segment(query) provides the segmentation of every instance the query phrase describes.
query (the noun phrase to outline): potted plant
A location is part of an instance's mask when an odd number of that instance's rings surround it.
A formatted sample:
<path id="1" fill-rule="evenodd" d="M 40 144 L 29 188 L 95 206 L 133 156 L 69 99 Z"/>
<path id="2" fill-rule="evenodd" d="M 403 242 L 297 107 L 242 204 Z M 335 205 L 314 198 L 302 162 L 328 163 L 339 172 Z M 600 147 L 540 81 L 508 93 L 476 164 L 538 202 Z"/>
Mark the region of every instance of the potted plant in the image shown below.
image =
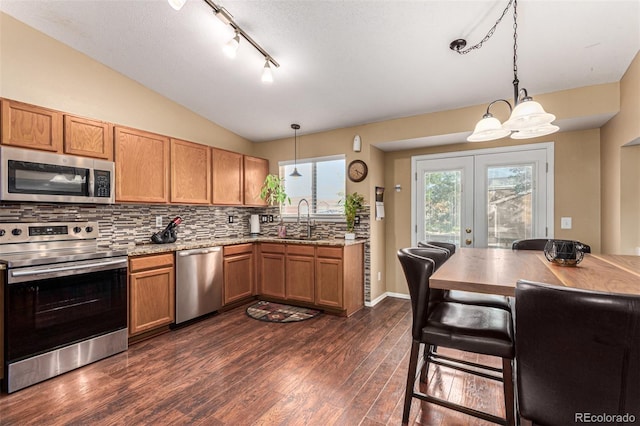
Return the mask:
<path id="1" fill-rule="evenodd" d="M 363 208 L 364 202 L 364 196 L 355 192 L 345 196 L 344 203 L 344 212 L 346 220 L 347 228 L 347 232 L 345 235 L 345 239 L 355 239 L 354 227 L 355 223 L 355 218 L 358 211 Z"/>
<path id="2" fill-rule="evenodd" d="M 286 202 L 291 205 L 290 197 L 286 194 L 284 184 L 284 178 L 280 178 L 278 175 L 272 174 L 268 174 L 266 177 L 261 190 L 260 196 L 262 200 L 266 201 L 269 205 L 273 206 L 277 205 L 279 208 L 280 223 L 277 228 L 278 237 L 283 239 L 286 235 L 286 228 L 284 224 L 282 212 L 282 205 Z"/>

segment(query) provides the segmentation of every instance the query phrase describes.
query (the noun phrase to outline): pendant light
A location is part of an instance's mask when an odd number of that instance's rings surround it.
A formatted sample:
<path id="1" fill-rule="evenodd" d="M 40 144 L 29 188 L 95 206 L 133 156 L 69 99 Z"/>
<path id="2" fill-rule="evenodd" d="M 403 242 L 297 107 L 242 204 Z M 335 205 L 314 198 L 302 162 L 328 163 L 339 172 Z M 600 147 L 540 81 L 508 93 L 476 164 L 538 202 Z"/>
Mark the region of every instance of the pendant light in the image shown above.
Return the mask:
<path id="1" fill-rule="evenodd" d="M 187 0 L 168 0 L 168 2 L 172 8 L 176 10 L 180 10 L 184 5 L 186 1 Z"/>
<path id="2" fill-rule="evenodd" d="M 298 172 L 297 167 L 297 130 L 301 128 L 299 124 L 291 124 L 291 128 L 294 129 L 294 171 L 288 176 L 295 177 L 301 177 L 302 175 Z"/>
<path id="3" fill-rule="evenodd" d="M 514 107 L 505 99 L 494 100 L 490 103 L 483 117 L 476 125 L 472 134 L 466 139 L 471 142 L 495 140 L 510 135 L 514 139 L 525 139 L 547 135 L 558 131 L 559 127 L 551 124 L 556 118 L 553 114 L 547 113 L 539 103 L 532 100 L 525 88 L 519 89 L 517 71 L 517 0 L 510 0 L 500 17 L 484 38 L 477 44 L 466 49 L 466 39 L 457 39 L 450 43 L 450 49 L 460 54 L 465 54 L 482 46 L 492 35 L 511 5 L 513 4 L 514 32 L 513 39 Z M 508 105 L 510 113 L 509 119 L 502 123 L 490 113 L 490 109 L 496 102 L 503 102 Z"/>

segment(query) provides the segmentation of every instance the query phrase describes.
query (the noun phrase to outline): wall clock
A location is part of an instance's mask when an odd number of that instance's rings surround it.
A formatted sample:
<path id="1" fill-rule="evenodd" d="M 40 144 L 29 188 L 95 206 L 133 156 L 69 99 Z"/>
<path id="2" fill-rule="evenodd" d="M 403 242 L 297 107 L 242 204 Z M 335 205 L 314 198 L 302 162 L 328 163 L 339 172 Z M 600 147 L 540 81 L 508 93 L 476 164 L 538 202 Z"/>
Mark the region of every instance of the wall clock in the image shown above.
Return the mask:
<path id="1" fill-rule="evenodd" d="M 348 176 L 351 181 L 355 182 L 359 182 L 363 181 L 366 177 L 368 173 L 368 168 L 365 162 L 361 160 L 354 160 L 348 164 Z"/>

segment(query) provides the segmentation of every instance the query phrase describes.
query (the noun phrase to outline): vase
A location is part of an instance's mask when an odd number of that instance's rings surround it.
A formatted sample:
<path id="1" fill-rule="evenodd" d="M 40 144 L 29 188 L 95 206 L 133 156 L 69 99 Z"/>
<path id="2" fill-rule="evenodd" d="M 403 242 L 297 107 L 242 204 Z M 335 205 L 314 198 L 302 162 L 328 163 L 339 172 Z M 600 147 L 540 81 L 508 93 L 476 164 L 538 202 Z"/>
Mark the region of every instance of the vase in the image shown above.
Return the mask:
<path id="1" fill-rule="evenodd" d="M 347 240 L 354 240 L 355 238 L 355 233 L 350 232 L 346 232 L 344 238 Z"/>
<path id="2" fill-rule="evenodd" d="M 284 224 L 281 224 L 277 225 L 277 234 L 278 238 L 285 238 L 286 236 L 286 227 Z"/>

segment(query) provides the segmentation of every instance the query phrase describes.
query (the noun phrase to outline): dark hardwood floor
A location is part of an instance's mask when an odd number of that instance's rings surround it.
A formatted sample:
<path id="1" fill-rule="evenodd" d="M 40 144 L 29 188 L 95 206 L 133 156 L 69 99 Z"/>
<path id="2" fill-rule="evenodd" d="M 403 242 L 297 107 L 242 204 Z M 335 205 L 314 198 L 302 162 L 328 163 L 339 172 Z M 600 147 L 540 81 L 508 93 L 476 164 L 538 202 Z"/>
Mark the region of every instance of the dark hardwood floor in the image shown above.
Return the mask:
<path id="1" fill-rule="evenodd" d="M 388 298 L 373 308 L 365 308 L 347 319 L 328 315 L 297 323 L 281 324 L 262 322 L 247 317 L 243 307 L 228 311 L 188 326 L 133 345 L 127 351 L 9 395 L 0 395 L 0 425 L 44 424 L 101 425 L 179 424 L 225 425 L 400 425 L 401 421 L 410 339 L 410 301 Z M 429 385 L 442 397 L 503 415 L 502 391 L 499 383 L 431 366 Z M 485 425 L 489 423 L 414 399 L 410 424 L 431 425 Z M 471 359 L 499 363 L 498 359 L 472 357 Z"/>

